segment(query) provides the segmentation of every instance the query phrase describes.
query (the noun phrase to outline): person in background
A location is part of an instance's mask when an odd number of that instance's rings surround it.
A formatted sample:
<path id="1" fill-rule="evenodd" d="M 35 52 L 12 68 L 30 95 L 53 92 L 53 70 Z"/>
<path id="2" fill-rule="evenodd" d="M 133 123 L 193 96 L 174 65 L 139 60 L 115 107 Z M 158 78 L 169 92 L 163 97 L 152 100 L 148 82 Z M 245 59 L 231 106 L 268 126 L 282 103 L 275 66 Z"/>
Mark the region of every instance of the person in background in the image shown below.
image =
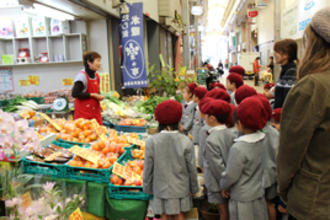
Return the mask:
<path id="1" fill-rule="evenodd" d="M 101 126 L 102 124 L 101 107 L 100 102 L 105 98 L 100 95 L 100 78 L 97 72 L 101 66 L 101 55 L 94 51 L 89 51 L 83 54 L 83 58 L 84 68 L 79 72 L 75 78 L 73 87 L 72 91 L 72 95 L 75 99 L 75 104 L 74 119 L 82 118 L 87 119 L 95 119 Z"/>
<path id="2" fill-rule="evenodd" d="M 277 162 L 279 193 L 286 202 L 289 215 L 289 219 L 306 219 L 310 220 L 329 219 L 330 213 L 330 162 L 330 110 L 330 23 L 330 7 L 327 7 L 315 13 L 305 30 L 303 40 L 305 47 L 301 62 L 299 62 L 297 78 L 298 82 L 290 91 L 284 103 L 281 120 L 280 131 L 280 141 Z"/>
<path id="3" fill-rule="evenodd" d="M 243 135 L 237 138 L 230 150 L 225 171 L 222 175 L 220 182 L 220 189 L 221 187 L 223 197 L 229 198 L 229 214 L 230 220 L 267 220 L 268 218 L 266 203 L 264 196 L 264 190 L 262 185 L 263 167 L 263 159 L 265 148 L 265 134 L 260 131 L 266 124 L 264 107 L 257 96 L 253 96 L 245 99 L 238 105 L 236 115 L 238 119 L 236 125 L 239 132 L 243 134 Z"/>
<path id="4" fill-rule="evenodd" d="M 221 178 L 221 174 L 225 169 L 227 162 L 228 155 L 230 148 L 234 142 L 234 140 L 236 137 L 225 125 L 229 118 L 232 110 L 229 103 L 225 101 L 221 100 L 212 100 L 207 106 L 205 110 L 205 120 L 207 125 L 211 127 L 208 131 L 208 136 L 206 140 L 205 151 L 204 169 L 204 173 L 205 185 L 207 189 L 207 195 L 209 203 L 217 205 L 219 210 L 221 220 L 229 220 L 227 200 L 221 195 L 221 191 L 219 187 L 219 182 Z"/>
<path id="5" fill-rule="evenodd" d="M 220 60 L 217 67 L 217 71 L 220 75 L 220 76 L 224 74 L 224 70 L 223 69 L 224 67 L 221 60 Z"/>
<path id="6" fill-rule="evenodd" d="M 193 98 L 193 94 L 194 90 L 197 86 L 197 84 L 195 83 L 190 83 L 185 87 L 183 89 L 182 95 L 185 102 L 183 105 L 183 113 L 180 124 L 179 125 L 179 129 L 182 133 L 189 134 L 189 133 L 191 130 L 193 125 L 193 121 L 195 112 L 196 103 L 194 103 Z"/>
<path id="7" fill-rule="evenodd" d="M 230 73 L 227 78 L 226 83 L 226 87 L 228 92 L 230 93 L 231 101 L 232 104 L 237 105 L 235 99 L 235 92 L 238 88 L 244 84 L 243 77 L 240 75 L 236 73 Z"/>
<path id="8" fill-rule="evenodd" d="M 155 110 L 155 118 L 159 123 L 159 133 L 148 138 L 146 142 L 145 155 L 145 164 L 143 178 L 143 191 L 148 194 L 153 195 L 152 207 L 154 214 L 162 216 L 162 220 L 169 220 L 173 218 L 177 220 L 185 220 L 184 212 L 188 212 L 192 207 L 192 194 L 198 193 L 197 168 L 196 170 L 194 148 L 193 144 L 189 138 L 178 131 L 178 127 L 182 114 L 182 106 L 179 102 L 172 100 L 166 100 L 159 104 Z"/>
<path id="9" fill-rule="evenodd" d="M 295 85 L 297 72 L 296 68 L 296 61 L 298 61 L 297 56 L 297 44 L 295 40 L 289 39 L 285 39 L 279 41 L 275 43 L 274 48 L 274 54 L 276 63 L 281 65 L 282 69 L 281 70 L 280 76 L 275 88 L 275 99 L 274 108 L 281 108 L 290 89 Z"/>
<path id="10" fill-rule="evenodd" d="M 271 56 L 269 58 L 269 63 L 267 65 L 267 69 L 268 67 L 270 71 L 268 72 L 271 72 L 273 76 L 273 80 L 274 78 L 274 58 L 275 57 Z"/>
<path id="11" fill-rule="evenodd" d="M 260 62 L 260 57 L 256 57 L 254 62 L 253 65 L 253 71 L 255 75 L 255 86 L 258 86 L 259 82 L 260 67 L 259 60 Z"/>

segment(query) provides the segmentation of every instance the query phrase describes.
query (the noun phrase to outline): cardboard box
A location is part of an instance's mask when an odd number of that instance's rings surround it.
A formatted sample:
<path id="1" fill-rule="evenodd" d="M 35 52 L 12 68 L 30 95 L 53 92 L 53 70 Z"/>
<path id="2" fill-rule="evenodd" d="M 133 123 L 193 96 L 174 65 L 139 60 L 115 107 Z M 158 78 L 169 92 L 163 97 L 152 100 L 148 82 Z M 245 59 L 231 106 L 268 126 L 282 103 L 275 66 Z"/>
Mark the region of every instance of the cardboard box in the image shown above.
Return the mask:
<path id="1" fill-rule="evenodd" d="M 16 19 L 15 18 L 15 23 L 16 37 L 27 37 L 31 36 L 32 27 L 31 23 L 31 19 L 33 19 L 29 16 L 21 16 Z"/>
<path id="2" fill-rule="evenodd" d="M 69 21 L 61 21 L 57 19 L 52 18 L 50 24 L 51 31 L 51 35 L 56 35 L 70 33 L 70 30 Z"/>
<path id="3" fill-rule="evenodd" d="M 39 16 L 36 16 L 32 17 L 32 24 L 33 36 L 46 36 L 50 34 L 50 18 Z"/>

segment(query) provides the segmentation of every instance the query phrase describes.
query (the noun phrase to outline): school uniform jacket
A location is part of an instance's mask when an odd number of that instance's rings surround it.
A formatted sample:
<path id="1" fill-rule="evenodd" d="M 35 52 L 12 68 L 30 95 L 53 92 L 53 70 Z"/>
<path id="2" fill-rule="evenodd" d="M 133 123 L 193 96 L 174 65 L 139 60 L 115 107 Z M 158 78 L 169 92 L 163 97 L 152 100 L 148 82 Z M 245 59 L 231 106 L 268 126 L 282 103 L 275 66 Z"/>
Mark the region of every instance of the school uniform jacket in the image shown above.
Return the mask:
<path id="1" fill-rule="evenodd" d="M 208 136 L 208 130 L 212 127 L 208 126 L 205 122 L 205 125 L 200 129 L 199 134 L 199 140 L 198 157 L 198 164 L 200 168 L 202 168 L 204 167 L 203 162 L 204 158 L 205 148 L 206 140 Z"/>
<path id="2" fill-rule="evenodd" d="M 190 193 L 197 193 L 198 191 L 197 172 L 195 162 L 195 156 L 193 144 L 188 137 L 176 131 L 163 131 L 150 137 L 146 141 L 144 174 L 143 181 L 143 191 L 148 194 L 153 194 L 155 197 L 164 199 L 177 198 L 184 198 L 190 195 Z"/>
<path id="3" fill-rule="evenodd" d="M 262 186 L 263 164 L 264 148 L 264 141 L 265 134 L 261 132 L 256 132 L 251 134 L 240 136 L 239 138 L 235 139 L 235 143 L 230 150 L 227 166 L 225 171 L 222 175 L 220 182 L 221 191 L 230 189 L 230 199 L 237 201 L 244 202 L 249 202 L 264 196 L 264 189 Z"/>
<path id="4" fill-rule="evenodd" d="M 182 117 L 181 122 L 186 132 L 189 133 L 191 130 L 193 126 L 194 115 L 195 111 L 196 103 L 195 104 L 192 100 L 191 102 L 187 103 L 186 102 L 183 106 L 183 113 Z"/>
<path id="5" fill-rule="evenodd" d="M 264 128 L 263 131 L 266 135 L 264 141 L 265 141 L 265 145 L 264 166 L 264 170 L 262 183 L 264 188 L 267 188 L 271 186 L 276 183 L 277 179 L 276 162 L 276 157 L 279 141 L 279 132 L 268 123 L 267 124 Z"/>
<path id="6" fill-rule="evenodd" d="M 202 118 L 200 117 L 200 113 L 198 105 L 196 105 L 195 110 L 193 122 L 192 133 L 193 139 L 193 143 L 196 145 L 200 144 L 199 143 L 199 132 L 201 128 L 204 124 Z"/>
<path id="7" fill-rule="evenodd" d="M 235 136 L 224 124 L 220 126 L 214 127 L 209 130 L 209 135 L 206 140 L 205 151 L 204 170 L 204 174 L 205 184 L 208 192 L 220 192 L 219 182 L 220 182 L 222 171 L 224 173 L 227 162 L 229 151 L 234 142 Z"/>

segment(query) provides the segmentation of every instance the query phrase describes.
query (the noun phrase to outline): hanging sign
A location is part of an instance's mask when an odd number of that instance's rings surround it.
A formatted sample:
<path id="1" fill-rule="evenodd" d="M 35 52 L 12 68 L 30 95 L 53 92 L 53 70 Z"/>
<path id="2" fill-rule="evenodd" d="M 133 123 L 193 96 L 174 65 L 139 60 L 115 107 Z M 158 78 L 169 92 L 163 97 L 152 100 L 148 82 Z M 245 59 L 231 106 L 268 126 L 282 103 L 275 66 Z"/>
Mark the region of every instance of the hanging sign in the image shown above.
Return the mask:
<path id="1" fill-rule="evenodd" d="M 123 66 L 122 64 L 123 81 L 124 87 L 129 88 L 139 88 L 148 86 L 146 67 L 144 51 L 144 38 L 143 15 L 143 3 L 135 3 L 131 4 L 127 3 L 129 10 L 129 14 L 123 14 L 121 17 L 121 41 L 123 53 Z"/>
<path id="2" fill-rule="evenodd" d="M 252 18 L 258 16 L 258 11 L 256 10 L 251 10 L 253 11 L 248 11 L 248 16 Z"/>

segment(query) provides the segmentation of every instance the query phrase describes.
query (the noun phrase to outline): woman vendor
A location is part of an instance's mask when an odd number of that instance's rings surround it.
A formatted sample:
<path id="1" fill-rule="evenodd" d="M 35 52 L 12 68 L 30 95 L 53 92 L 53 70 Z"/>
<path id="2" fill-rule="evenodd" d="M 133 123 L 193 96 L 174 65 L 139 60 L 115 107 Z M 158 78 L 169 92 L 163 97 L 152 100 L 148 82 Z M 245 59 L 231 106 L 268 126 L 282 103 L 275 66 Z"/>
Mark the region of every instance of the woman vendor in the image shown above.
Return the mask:
<path id="1" fill-rule="evenodd" d="M 80 71 L 75 78 L 73 87 L 72 91 L 72 95 L 75 99 L 75 106 L 74 119 L 82 118 L 87 119 L 96 119 L 99 124 L 102 125 L 101 106 L 99 102 L 105 98 L 100 95 L 100 78 L 97 72 L 101 66 L 101 55 L 94 51 L 89 51 L 83 54 L 83 62 L 85 68 Z"/>

